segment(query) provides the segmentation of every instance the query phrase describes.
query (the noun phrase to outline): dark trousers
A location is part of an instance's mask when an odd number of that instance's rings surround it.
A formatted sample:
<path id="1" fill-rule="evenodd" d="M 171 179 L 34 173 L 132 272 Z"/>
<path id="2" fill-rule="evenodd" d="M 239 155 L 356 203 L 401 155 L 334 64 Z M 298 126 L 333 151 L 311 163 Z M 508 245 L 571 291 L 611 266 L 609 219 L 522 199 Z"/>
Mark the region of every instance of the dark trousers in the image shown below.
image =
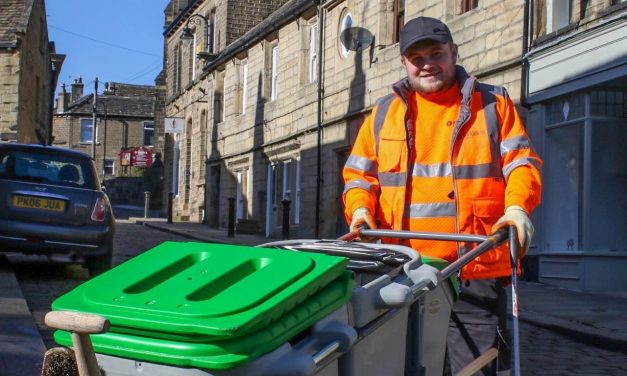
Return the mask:
<path id="1" fill-rule="evenodd" d="M 505 288 L 501 279 L 484 279 L 480 280 L 461 281 L 461 295 L 453 305 L 447 338 L 447 355 L 449 371 L 455 374 L 472 361 L 492 347 L 497 347 L 499 354 L 497 361 L 483 368 L 478 374 L 485 375 L 509 375 L 511 352 L 509 346 L 509 334 L 507 330 L 507 297 Z"/>

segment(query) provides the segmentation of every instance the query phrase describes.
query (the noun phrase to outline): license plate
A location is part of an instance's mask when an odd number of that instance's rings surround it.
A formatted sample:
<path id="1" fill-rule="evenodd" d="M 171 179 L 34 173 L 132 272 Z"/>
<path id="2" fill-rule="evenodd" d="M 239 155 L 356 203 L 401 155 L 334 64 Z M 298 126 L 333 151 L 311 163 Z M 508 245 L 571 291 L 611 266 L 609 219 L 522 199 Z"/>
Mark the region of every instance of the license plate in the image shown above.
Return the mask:
<path id="1" fill-rule="evenodd" d="M 65 210 L 65 202 L 62 200 L 51 199 L 33 196 L 29 196 L 15 195 L 13 198 L 13 206 L 15 207 L 37 209 L 52 211 L 61 212 Z"/>

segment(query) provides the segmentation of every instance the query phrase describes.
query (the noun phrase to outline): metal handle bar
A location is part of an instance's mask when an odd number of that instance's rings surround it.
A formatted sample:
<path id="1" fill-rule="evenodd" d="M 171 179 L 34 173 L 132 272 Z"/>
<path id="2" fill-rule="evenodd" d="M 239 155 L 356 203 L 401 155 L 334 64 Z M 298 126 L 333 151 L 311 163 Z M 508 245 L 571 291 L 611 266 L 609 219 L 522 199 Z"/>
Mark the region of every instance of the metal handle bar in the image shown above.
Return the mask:
<path id="1" fill-rule="evenodd" d="M 508 228 L 503 228 L 494 233 L 476 247 L 466 253 L 443 269 L 440 274 L 443 280 L 454 274 L 465 265 L 481 254 L 505 242 L 508 238 Z"/>
<path id="2" fill-rule="evenodd" d="M 360 236 L 372 237 L 379 238 L 383 237 L 405 239 L 420 239 L 442 241 L 466 242 L 481 243 L 466 253 L 443 269 L 440 273 L 442 279 L 445 279 L 456 273 L 462 267 L 484 252 L 505 242 L 508 238 L 508 228 L 503 228 L 493 234 L 488 236 L 484 235 L 460 234 L 456 233 L 438 233 L 375 229 L 359 229 L 358 231 L 348 233 L 339 238 L 339 240 L 347 241 L 351 241 Z"/>
<path id="3" fill-rule="evenodd" d="M 339 348 L 341 344 L 337 341 L 333 341 L 324 347 L 319 351 L 312 356 L 313 361 L 317 365 L 319 364 L 326 358 L 334 352 Z"/>
<path id="4" fill-rule="evenodd" d="M 359 229 L 359 235 L 361 236 L 374 237 L 379 238 L 383 237 L 403 239 L 420 239 L 445 241 L 468 242 L 474 242 L 476 243 L 483 242 L 489 239 L 489 236 L 468 234 L 448 233 L 440 233 L 422 232 L 406 231 L 379 229 Z M 350 233 L 354 237 L 358 236 Z"/>

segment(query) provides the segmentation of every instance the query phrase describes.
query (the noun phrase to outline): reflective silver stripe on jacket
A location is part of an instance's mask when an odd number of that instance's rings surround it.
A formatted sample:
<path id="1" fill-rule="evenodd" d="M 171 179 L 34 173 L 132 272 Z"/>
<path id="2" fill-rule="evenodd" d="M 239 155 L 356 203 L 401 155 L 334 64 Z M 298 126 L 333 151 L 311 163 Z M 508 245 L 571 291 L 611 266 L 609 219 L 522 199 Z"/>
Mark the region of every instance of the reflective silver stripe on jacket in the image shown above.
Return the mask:
<path id="1" fill-rule="evenodd" d="M 501 156 L 502 156 L 514 150 L 528 149 L 531 148 L 531 143 L 528 137 L 524 136 L 520 136 L 509 139 L 501 141 L 500 150 Z"/>
<path id="2" fill-rule="evenodd" d="M 495 175 L 493 164 L 489 163 L 487 164 L 471 165 L 455 166 L 456 176 L 459 179 L 474 179 L 495 177 L 500 177 L 500 170 Z"/>
<path id="3" fill-rule="evenodd" d="M 537 161 L 533 158 L 527 157 L 523 157 L 525 158 L 520 158 L 515 160 L 508 164 L 503 167 L 503 175 L 507 181 L 512 171 L 516 168 L 521 166 L 528 165 L 534 167 L 540 172 L 540 167 Z"/>
<path id="4" fill-rule="evenodd" d="M 446 177 L 452 175 L 451 166 L 449 163 L 442 163 L 440 164 L 415 164 L 413 168 L 412 177 Z"/>
<path id="5" fill-rule="evenodd" d="M 501 156 L 499 148 L 499 126 L 496 108 L 496 95 L 504 96 L 508 95 L 502 87 L 500 87 L 479 83 L 477 86 L 480 91 L 483 104 L 483 110 L 485 118 L 486 129 L 490 140 L 490 146 L 491 164 L 489 165 L 490 171 L 489 176 L 496 177 L 500 177 L 501 174 L 500 163 Z"/>
<path id="6" fill-rule="evenodd" d="M 349 181 L 345 186 L 344 191 L 345 194 L 348 190 L 355 188 L 358 188 L 370 191 L 373 186 L 372 184 L 367 182 L 367 181 L 359 179 Z"/>
<path id="7" fill-rule="evenodd" d="M 405 185 L 406 177 L 406 173 L 381 172 L 379 172 L 378 176 L 379 182 L 381 187 L 400 187 Z"/>
<path id="8" fill-rule="evenodd" d="M 363 172 L 372 175 L 376 175 L 377 167 L 376 162 L 364 157 L 354 156 L 355 155 L 350 155 L 345 165 L 345 168 L 349 168 Z"/>
<path id="9" fill-rule="evenodd" d="M 454 202 L 449 203 L 432 203 L 412 204 L 410 205 L 409 216 L 411 218 L 423 218 L 446 217 L 456 217 L 456 207 Z"/>

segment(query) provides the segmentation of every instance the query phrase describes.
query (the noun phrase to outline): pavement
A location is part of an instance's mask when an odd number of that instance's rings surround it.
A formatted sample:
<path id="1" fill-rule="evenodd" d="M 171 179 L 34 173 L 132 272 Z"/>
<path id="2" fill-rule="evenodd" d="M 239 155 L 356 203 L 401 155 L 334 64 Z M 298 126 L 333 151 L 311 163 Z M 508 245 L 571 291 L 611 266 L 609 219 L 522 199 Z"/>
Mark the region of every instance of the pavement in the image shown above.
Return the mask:
<path id="1" fill-rule="evenodd" d="M 602 292 L 596 293 L 575 291 L 528 281 L 518 281 L 518 304 L 520 320 L 565 334 L 592 345 L 615 351 L 627 352 L 627 291 L 619 292 Z M 41 373 L 42 355 L 46 349 L 31 315 L 18 283 L 9 266 L 0 260 L 0 374 L 8 376 L 19 375 L 34 375 Z M 156 218 L 128 217 L 129 221 L 163 231 L 179 235 L 195 241 L 247 245 L 258 245 L 272 240 L 259 235 L 239 234 L 229 237 L 226 229 L 213 229 L 200 223 L 182 222 L 167 223 L 165 218 Z"/>

